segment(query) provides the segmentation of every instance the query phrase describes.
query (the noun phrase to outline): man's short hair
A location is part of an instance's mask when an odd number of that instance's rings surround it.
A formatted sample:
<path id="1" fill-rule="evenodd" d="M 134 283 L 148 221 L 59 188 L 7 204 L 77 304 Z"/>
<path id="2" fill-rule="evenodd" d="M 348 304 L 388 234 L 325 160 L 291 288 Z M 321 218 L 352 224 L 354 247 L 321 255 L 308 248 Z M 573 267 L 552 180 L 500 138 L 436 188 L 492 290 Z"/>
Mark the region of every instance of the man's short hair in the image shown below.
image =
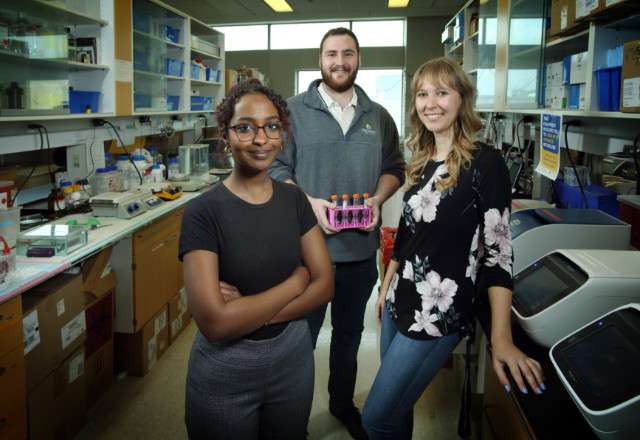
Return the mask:
<path id="1" fill-rule="evenodd" d="M 321 41 L 320 48 L 320 54 L 322 54 L 323 45 L 326 39 L 331 36 L 342 35 L 347 35 L 351 37 L 355 41 L 357 54 L 359 51 L 359 43 L 357 38 L 355 34 L 349 29 L 342 27 L 337 27 L 339 28 L 334 28 L 328 31 L 323 37 Z"/>

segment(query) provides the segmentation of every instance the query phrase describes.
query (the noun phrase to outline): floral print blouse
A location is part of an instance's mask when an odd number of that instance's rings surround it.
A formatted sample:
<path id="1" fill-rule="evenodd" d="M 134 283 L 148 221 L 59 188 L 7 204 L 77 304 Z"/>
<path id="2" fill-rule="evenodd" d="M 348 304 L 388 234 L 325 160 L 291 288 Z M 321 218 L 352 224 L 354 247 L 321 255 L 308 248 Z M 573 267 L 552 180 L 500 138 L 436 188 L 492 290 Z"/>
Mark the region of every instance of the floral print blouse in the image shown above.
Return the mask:
<path id="1" fill-rule="evenodd" d="M 391 282 L 386 298 L 386 307 L 401 333 L 412 339 L 423 340 L 459 332 L 464 336 L 472 331 L 476 275 L 482 263 L 484 267 L 485 286 L 501 286 L 512 290 L 512 249 L 509 225 L 510 219 L 511 189 L 508 171 L 500 152 L 481 143 L 476 143 L 477 149 L 470 167 L 461 169 L 458 180 L 454 186 L 441 193 L 435 186 L 436 180 L 448 176 L 448 168 L 443 161 L 429 161 L 418 183 L 404 194 L 403 209 L 391 258 L 399 263 L 399 267 Z"/>

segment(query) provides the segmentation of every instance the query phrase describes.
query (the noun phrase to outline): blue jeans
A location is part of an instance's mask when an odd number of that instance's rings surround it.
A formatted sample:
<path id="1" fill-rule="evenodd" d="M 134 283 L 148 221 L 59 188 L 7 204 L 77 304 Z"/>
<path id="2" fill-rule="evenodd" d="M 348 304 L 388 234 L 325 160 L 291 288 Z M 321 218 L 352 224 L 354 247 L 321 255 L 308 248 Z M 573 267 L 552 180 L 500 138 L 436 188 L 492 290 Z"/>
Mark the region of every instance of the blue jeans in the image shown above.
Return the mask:
<path id="1" fill-rule="evenodd" d="M 385 307 L 383 313 L 380 346 L 381 354 L 381 364 L 364 406 L 362 418 L 364 426 L 371 440 L 382 439 L 411 439 L 413 428 L 413 407 L 461 339 L 458 333 L 426 341 L 410 339 L 400 333 Z"/>
<path id="2" fill-rule="evenodd" d="M 357 355 L 361 339 L 366 304 L 377 281 L 378 275 L 376 261 L 376 253 L 365 260 L 356 262 L 334 263 L 334 280 L 335 284 L 334 297 L 331 303 L 331 315 L 332 333 L 330 346 L 329 373 L 329 405 L 332 410 L 338 413 L 343 413 L 353 408 L 353 401 L 357 372 Z M 326 305 L 307 315 L 314 349 L 326 312 Z"/>

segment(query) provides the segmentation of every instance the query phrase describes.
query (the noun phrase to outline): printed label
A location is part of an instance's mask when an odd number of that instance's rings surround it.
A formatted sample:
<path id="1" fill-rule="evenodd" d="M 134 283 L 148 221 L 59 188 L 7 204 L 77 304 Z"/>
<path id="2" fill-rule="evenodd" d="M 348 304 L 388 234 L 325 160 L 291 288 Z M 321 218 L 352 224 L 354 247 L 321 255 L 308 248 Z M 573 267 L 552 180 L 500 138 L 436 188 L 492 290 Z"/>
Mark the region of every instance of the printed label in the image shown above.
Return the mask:
<path id="1" fill-rule="evenodd" d="M 35 310 L 23 318 L 23 331 L 24 351 L 25 356 L 36 346 L 40 343 L 40 335 L 39 330 L 37 310 Z"/>
<path id="2" fill-rule="evenodd" d="M 86 331 L 86 322 L 84 309 L 73 319 L 61 328 L 62 349 L 65 349 L 83 333 Z"/>
<path id="3" fill-rule="evenodd" d="M 167 323 L 167 313 L 166 311 L 156 318 L 155 323 L 155 334 L 157 335 L 160 331 L 166 327 Z"/>
<path id="4" fill-rule="evenodd" d="M 623 80 L 623 107 L 627 108 L 636 107 L 640 107 L 640 76 L 635 78 L 631 78 Z"/>
<path id="5" fill-rule="evenodd" d="M 84 372 L 84 353 L 81 354 L 72 359 L 69 364 L 69 384 L 73 383 L 77 379 L 83 376 Z"/>
<path id="6" fill-rule="evenodd" d="M 157 342 L 155 334 L 149 341 L 148 343 L 147 352 L 148 366 L 147 370 L 150 371 L 156 363 L 157 361 Z"/>
<path id="7" fill-rule="evenodd" d="M 182 314 L 180 314 L 177 318 L 172 321 L 171 328 L 171 333 L 172 337 L 174 336 L 179 332 L 182 327 Z"/>
<path id="8" fill-rule="evenodd" d="M 62 299 L 58 301 L 56 305 L 57 309 L 57 316 L 59 317 L 66 312 L 64 299 Z"/>

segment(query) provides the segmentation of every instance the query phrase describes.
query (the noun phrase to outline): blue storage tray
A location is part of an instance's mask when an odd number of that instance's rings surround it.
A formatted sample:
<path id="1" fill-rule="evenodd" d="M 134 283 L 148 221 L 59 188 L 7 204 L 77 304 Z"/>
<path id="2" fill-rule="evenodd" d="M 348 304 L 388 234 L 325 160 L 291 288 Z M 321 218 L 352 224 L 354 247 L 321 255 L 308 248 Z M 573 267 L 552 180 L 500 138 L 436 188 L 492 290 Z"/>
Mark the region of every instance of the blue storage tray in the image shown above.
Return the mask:
<path id="1" fill-rule="evenodd" d="M 100 93 L 99 91 L 81 91 L 69 90 L 69 105 L 70 113 L 87 113 L 87 107 L 88 105 L 92 113 L 98 113 Z"/>
<path id="2" fill-rule="evenodd" d="M 214 110 L 214 98 L 210 97 L 204 97 L 203 104 L 203 110 L 207 110 L 212 111 Z"/>
<path id="3" fill-rule="evenodd" d="M 178 95 L 167 95 L 167 111 L 177 111 L 179 106 L 179 102 L 180 96 Z"/>
<path id="4" fill-rule="evenodd" d="M 181 77 L 182 75 L 183 66 L 183 62 L 178 60 L 167 58 L 166 61 L 166 74 L 172 76 Z"/>
<path id="5" fill-rule="evenodd" d="M 599 111 L 619 111 L 621 86 L 621 67 L 610 67 L 612 68 L 607 68 L 595 70 L 597 76 Z"/>
<path id="6" fill-rule="evenodd" d="M 190 65 L 190 78 L 198 80 L 199 78 L 199 72 L 200 70 L 199 65 L 191 64 Z"/>
<path id="7" fill-rule="evenodd" d="M 616 218 L 620 219 L 620 205 L 617 199 L 618 193 L 595 185 L 584 186 L 585 196 L 587 200 L 589 209 L 598 209 Z M 559 198 L 567 208 L 578 209 L 585 209 L 586 207 L 579 187 L 576 187 L 565 184 L 563 179 L 558 178 L 555 182 L 555 188 Z"/>
<path id="8" fill-rule="evenodd" d="M 148 33 L 150 32 L 150 19 L 147 15 L 134 11 L 133 14 L 133 28 L 141 32 Z"/>
<path id="9" fill-rule="evenodd" d="M 134 57 L 133 55 L 134 63 L 134 69 L 137 70 L 148 71 L 148 56 L 147 54 L 142 52 L 134 51 Z"/>
<path id="10" fill-rule="evenodd" d="M 192 111 L 198 111 L 203 110 L 204 101 L 204 97 L 202 96 L 191 96 L 190 99 L 190 107 Z"/>
<path id="11" fill-rule="evenodd" d="M 167 25 L 163 25 L 163 35 L 162 37 L 166 40 L 175 43 L 179 43 L 179 40 L 180 30 Z"/>
<path id="12" fill-rule="evenodd" d="M 140 108 L 149 108 L 151 105 L 151 98 L 150 94 L 138 93 L 134 93 L 134 107 L 135 109 Z"/>

